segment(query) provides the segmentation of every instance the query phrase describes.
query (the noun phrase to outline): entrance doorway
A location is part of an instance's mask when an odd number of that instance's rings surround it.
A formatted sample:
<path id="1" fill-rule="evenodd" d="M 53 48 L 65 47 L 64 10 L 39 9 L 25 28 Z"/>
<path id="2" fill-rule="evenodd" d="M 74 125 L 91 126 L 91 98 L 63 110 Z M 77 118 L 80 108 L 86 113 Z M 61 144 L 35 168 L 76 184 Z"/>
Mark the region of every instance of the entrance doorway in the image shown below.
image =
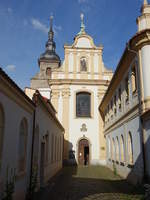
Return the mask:
<path id="1" fill-rule="evenodd" d="M 82 139 L 79 141 L 78 148 L 78 161 L 79 165 L 89 165 L 89 152 L 90 154 L 89 149 L 89 141 L 86 139 Z"/>

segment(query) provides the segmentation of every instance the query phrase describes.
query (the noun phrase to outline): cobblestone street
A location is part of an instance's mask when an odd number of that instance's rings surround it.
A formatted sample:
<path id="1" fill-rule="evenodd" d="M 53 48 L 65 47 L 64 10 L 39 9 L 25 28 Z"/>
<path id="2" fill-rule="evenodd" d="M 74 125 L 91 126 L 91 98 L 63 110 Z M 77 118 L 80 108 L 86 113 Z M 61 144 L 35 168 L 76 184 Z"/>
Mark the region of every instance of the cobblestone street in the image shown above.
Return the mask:
<path id="1" fill-rule="evenodd" d="M 96 166 L 84 167 L 86 166 L 80 166 L 78 167 L 66 167 L 48 184 L 46 188 L 41 191 L 37 194 L 35 199 L 38 200 L 88 200 L 92 199 L 109 200 L 140 200 L 142 197 L 142 188 L 135 187 L 131 185 L 124 180 L 122 180 L 119 176 L 115 176 L 110 170 L 104 167 Z"/>

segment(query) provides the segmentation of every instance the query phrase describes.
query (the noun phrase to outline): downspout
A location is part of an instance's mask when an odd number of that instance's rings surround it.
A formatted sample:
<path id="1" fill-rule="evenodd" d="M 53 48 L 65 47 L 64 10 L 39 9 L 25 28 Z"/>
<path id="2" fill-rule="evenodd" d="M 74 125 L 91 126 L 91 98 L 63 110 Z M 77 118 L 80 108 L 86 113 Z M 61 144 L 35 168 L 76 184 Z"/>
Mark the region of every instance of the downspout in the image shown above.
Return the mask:
<path id="1" fill-rule="evenodd" d="M 140 117 L 142 129 L 142 147 L 143 161 L 143 168 L 144 172 L 143 170 L 144 174 L 144 178 L 143 176 L 145 182 L 147 180 L 146 167 L 146 155 L 144 143 L 144 128 L 143 121 Z M 135 53 L 138 58 L 139 61 L 140 59 L 139 53 L 134 50 L 130 49 L 130 46 L 128 42 L 127 45 L 127 50 L 133 53 Z M 139 100 L 140 104 L 140 111 L 141 109 L 141 99 Z M 141 85 L 138 86 L 140 86 L 140 90 L 141 90 Z M 140 91 L 140 96 L 141 96 L 141 92 Z M 138 71 L 139 73 L 139 68 Z M 139 77 L 140 79 L 140 76 Z M 140 112 L 141 114 L 141 111 Z"/>
<path id="2" fill-rule="evenodd" d="M 31 192 L 32 183 L 32 179 L 33 165 L 33 158 L 34 148 L 34 144 L 35 130 L 35 123 L 36 109 L 37 97 L 34 93 L 33 100 L 34 104 L 35 102 L 35 108 L 33 114 L 33 122 L 32 137 L 32 141 L 31 150 L 31 154 L 30 169 L 30 176 L 29 191 L 31 195 L 32 190 Z"/>

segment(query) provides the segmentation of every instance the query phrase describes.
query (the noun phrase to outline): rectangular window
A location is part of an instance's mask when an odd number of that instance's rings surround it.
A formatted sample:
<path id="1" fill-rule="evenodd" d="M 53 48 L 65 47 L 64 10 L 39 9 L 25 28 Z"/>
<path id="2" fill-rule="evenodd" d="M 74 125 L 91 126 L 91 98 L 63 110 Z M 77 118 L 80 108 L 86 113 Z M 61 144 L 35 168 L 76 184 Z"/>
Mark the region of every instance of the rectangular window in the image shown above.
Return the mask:
<path id="1" fill-rule="evenodd" d="M 76 116 L 79 117 L 91 117 L 91 94 L 84 92 L 80 93 L 79 92 L 76 96 Z"/>

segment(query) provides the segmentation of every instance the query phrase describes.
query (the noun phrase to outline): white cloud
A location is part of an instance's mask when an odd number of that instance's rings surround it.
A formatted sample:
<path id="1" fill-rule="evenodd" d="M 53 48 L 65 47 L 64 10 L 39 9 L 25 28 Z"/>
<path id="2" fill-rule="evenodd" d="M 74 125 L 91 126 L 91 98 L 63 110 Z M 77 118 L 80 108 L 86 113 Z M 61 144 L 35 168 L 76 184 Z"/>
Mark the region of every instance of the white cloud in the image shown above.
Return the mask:
<path id="1" fill-rule="evenodd" d="M 45 33 L 48 33 L 49 29 L 49 27 L 48 27 L 37 19 L 33 18 L 32 17 L 31 21 L 33 28 L 34 28 L 41 31 Z M 57 37 L 58 33 L 59 32 L 63 29 L 62 28 L 60 25 L 56 26 L 58 25 L 54 25 L 53 28 L 54 32 Z"/>
<path id="2" fill-rule="evenodd" d="M 78 0 L 78 2 L 79 4 L 88 3 L 88 0 Z"/>
<path id="3" fill-rule="evenodd" d="M 13 11 L 12 8 L 8 7 L 7 10 L 10 15 Z"/>
<path id="4" fill-rule="evenodd" d="M 45 24 L 44 24 L 37 19 L 33 18 L 31 20 L 32 25 L 34 28 L 43 32 L 46 33 L 48 32 L 48 29 Z"/>
<path id="5" fill-rule="evenodd" d="M 58 34 L 58 32 L 62 31 L 62 27 L 60 25 L 58 26 L 54 25 L 53 27 L 55 35 L 57 36 Z"/>
<path id="6" fill-rule="evenodd" d="M 7 65 L 5 69 L 10 72 L 11 72 L 15 71 L 16 67 L 15 65 Z"/>

